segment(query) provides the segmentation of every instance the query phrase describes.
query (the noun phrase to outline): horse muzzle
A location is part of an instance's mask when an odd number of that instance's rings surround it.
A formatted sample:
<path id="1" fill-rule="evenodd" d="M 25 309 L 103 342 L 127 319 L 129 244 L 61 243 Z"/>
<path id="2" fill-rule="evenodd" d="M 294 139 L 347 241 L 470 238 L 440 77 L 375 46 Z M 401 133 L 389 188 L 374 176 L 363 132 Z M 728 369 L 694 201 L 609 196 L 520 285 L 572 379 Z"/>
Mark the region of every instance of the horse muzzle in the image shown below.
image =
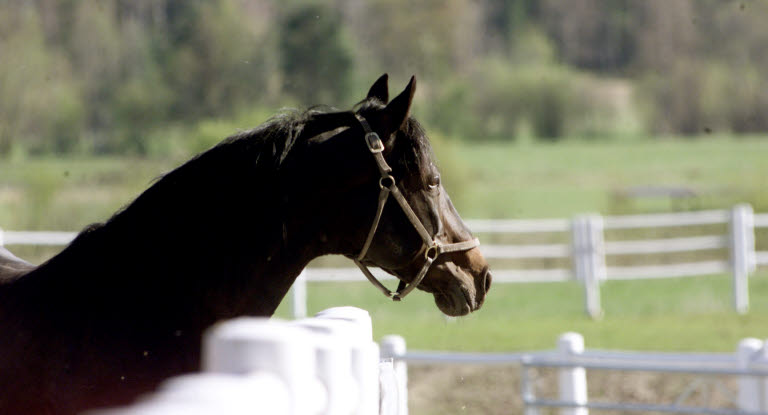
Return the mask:
<path id="1" fill-rule="evenodd" d="M 474 275 L 469 271 L 452 263 L 445 263 L 436 267 L 436 273 L 443 274 L 439 276 L 435 275 L 434 279 L 441 279 L 447 282 L 426 290 L 432 292 L 437 307 L 445 314 L 449 316 L 463 316 L 480 309 L 484 302 L 491 284 L 492 276 L 487 265 L 478 273 Z"/>

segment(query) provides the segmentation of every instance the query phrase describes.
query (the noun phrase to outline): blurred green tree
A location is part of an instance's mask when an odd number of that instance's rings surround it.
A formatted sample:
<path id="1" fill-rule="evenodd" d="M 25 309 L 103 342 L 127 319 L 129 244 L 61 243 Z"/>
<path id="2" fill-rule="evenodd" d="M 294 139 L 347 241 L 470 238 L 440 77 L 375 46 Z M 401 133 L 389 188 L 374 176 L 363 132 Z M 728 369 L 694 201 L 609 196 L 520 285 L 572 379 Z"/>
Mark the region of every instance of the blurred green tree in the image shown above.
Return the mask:
<path id="1" fill-rule="evenodd" d="M 544 0 L 540 2 L 541 23 L 556 45 L 563 61 L 579 68 L 602 72 L 622 72 L 633 60 L 636 47 L 635 35 L 638 27 L 634 18 L 630 0 L 574 0 L 566 2 L 555 0 Z"/>
<path id="2" fill-rule="evenodd" d="M 536 27 L 540 12 L 540 0 L 481 0 L 483 14 L 482 18 L 484 29 L 484 38 L 485 48 L 488 52 L 505 54 L 511 50 L 516 42 L 517 33 Z"/>
<path id="3" fill-rule="evenodd" d="M 91 133 L 93 149 L 100 152 L 118 150 L 114 143 L 116 138 L 114 131 L 114 113 L 111 104 L 115 98 L 116 86 L 122 81 L 123 61 L 121 54 L 122 44 L 118 25 L 115 24 L 115 10 L 113 1 L 105 1 L 94 4 L 87 2 L 78 2 L 74 5 L 74 19 L 67 49 L 74 71 L 78 77 L 78 87 L 81 91 L 88 110 L 87 121 Z"/>
<path id="4" fill-rule="evenodd" d="M 67 61 L 60 53 L 47 47 L 39 18 L 33 7 L 25 5 L 0 14 L 0 58 L 3 62 L 0 66 L 0 155 L 8 155 L 13 149 L 35 153 L 50 152 L 69 152 L 77 149 L 83 126 L 84 110 Z"/>
<path id="5" fill-rule="evenodd" d="M 275 89 L 269 85 L 275 68 L 271 62 L 275 61 L 273 42 L 263 20 L 252 20 L 253 14 L 244 13 L 242 4 L 234 0 L 218 0 L 209 2 L 196 2 L 189 4 L 173 2 L 173 13 L 169 14 L 171 31 L 159 54 L 165 70 L 164 78 L 171 90 L 174 100 L 170 109 L 172 118 L 187 120 L 208 116 L 230 115 L 241 106 L 266 101 L 270 98 L 269 93 Z"/>
<path id="6" fill-rule="evenodd" d="M 201 121 L 230 126 L 242 113 L 261 114 L 263 109 L 293 102 L 347 106 L 372 79 L 386 71 L 395 80 L 419 75 L 419 98 L 432 104 L 415 106 L 433 126 L 449 136 L 509 138 L 526 134 L 555 140 L 569 135 L 609 137 L 645 132 L 697 136 L 703 132 L 750 133 L 768 132 L 768 47 L 768 32 L 762 28 L 768 16 L 768 1 L 669 0 L 478 0 L 387 0 L 322 2 L 315 0 L 101 0 L 97 2 L 70 0 L 36 0 L 28 2 L 0 1 L 0 154 L 8 154 L 13 148 L 34 152 L 144 153 L 171 145 L 156 143 L 162 129 L 173 131 L 174 143 L 199 148 L 180 139 Z"/>
<path id="7" fill-rule="evenodd" d="M 417 2 L 408 0 L 373 0 L 357 7 L 349 19 L 356 41 L 355 55 L 358 66 L 365 72 L 377 75 L 387 71 L 393 78 L 407 78 L 414 74 L 418 74 L 420 82 L 437 84 L 451 77 L 465 77 L 471 72 L 479 57 L 486 52 L 483 42 L 482 23 L 482 13 L 475 3 L 469 0 L 426 0 Z M 429 89 L 422 87 L 420 94 L 431 96 Z"/>
<path id="8" fill-rule="evenodd" d="M 353 68 L 352 52 L 344 40 L 343 23 L 337 10 L 319 3 L 311 3 L 296 6 L 283 16 L 280 27 L 280 61 L 284 80 L 283 89 L 302 103 L 342 105 L 350 94 L 351 79 Z"/>

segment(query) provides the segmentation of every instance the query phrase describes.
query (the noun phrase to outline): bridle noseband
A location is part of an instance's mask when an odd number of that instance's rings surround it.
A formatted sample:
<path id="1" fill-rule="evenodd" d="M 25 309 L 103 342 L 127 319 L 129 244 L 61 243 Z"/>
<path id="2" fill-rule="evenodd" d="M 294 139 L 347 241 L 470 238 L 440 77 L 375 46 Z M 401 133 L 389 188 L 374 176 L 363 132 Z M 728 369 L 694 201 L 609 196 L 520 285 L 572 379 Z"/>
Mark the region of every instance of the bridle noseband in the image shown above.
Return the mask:
<path id="1" fill-rule="evenodd" d="M 426 275 L 430 267 L 439 255 L 452 252 L 465 251 L 479 246 L 479 240 L 475 238 L 471 240 L 443 245 L 431 236 L 400 191 L 393 176 L 391 175 L 392 169 L 387 163 L 383 155 L 384 145 L 378 134 L 371 129 L 367 121 L 362 116 L 355 114 L 365 133 L 364 137 L 368 148 L 373 155 L 381 176 L 379 183 L 381 189 L 378 201 L 378 206 L 374 220 L 361 251 L 354 261 L 369 281 L 387 296 L 395 301 L 399 301 L 417 287 Z M 419 272 L 410 284 L 400 281 L 397 291 L 392 292 L 379 281 L 362 262 L 368 251 L 380 221 L 386 202 L 390 195 L 394 197 L 411 223 L 422 239 L 425 247 L 424 255 L 425 261 Z"/>

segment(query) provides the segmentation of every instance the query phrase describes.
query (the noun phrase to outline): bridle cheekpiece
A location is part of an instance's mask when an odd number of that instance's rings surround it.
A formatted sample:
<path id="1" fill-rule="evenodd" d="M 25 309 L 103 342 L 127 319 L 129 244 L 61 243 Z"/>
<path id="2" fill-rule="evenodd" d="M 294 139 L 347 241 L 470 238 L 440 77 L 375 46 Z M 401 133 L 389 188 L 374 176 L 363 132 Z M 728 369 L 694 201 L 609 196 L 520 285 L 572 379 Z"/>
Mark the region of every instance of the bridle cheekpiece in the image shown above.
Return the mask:
<path id="1" fill-rule="evenodd" d="M 448 244 L 442 244 L 430 235 L 401 192 L 396 184 L 395 178 L 391 175 L 392 169 L 387 163 L 384 157 L 384 145 L 378 134 L 371 129 L 366 119 L 359 115 L 355 114 L 365 133 L 365 141 L 369 150 L 374 158 L 381 176 L 379 180 L 380 190 L 376 214 L 362 249 L 354 261 L 369 281 L 388 297 L 395 301 L 399 301 L 416 288 L 424 278 L 432 264 L 441 254 L 469 250 L 478 246 L 480 241 L 476 238 L 471 240 Z M 408 285 L 401 280 L 396 292 L 391 291 L 378 280 L 362 262 L 369 249 L 379 224 L 386 203 L 390 195 L 393 196 L 421 238 L 425 247 L 424 254 L 425 261 L 416 277 Z"/>

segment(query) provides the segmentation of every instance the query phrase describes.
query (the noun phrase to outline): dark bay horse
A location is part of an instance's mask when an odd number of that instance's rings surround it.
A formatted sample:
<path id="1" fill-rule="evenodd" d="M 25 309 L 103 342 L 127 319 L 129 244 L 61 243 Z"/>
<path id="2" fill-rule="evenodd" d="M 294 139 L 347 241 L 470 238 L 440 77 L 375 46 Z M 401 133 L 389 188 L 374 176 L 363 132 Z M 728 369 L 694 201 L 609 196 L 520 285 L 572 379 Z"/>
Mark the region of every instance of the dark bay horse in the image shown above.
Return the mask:
<path id="1" fill-rule="evenodd" d="M 417 121 L 408 115 L 416 85 L 413 77 L 405 90 L 390 102 L 385 74 L 371 88 L 366 98 L 351 111 L 337 112 L 327 109 L 285 113 L 252 130 L 235 135 L 160 178 L 138 198 L 107 221 L 87 227 L 61 253 L 37 267 L 11 256 L 7 251 L 0 252 L 0 414 L 73 414 L 88 408 L 126 404 L 170 376 L 198 370 L 202 332 L 215 321 L 242 315 L 271 316 L 306 263 L 321 255 L 340 254 L 357 260 L 361 267 L 376 265 L 434 296 L 437 306 L 447 315 L 464 315 L 481 307 L 491 282 L 488 267 L 442 186 L 427 137 Z M 380 204 L 385 187 L 403 196 L 398 203 Z M 400 289 L 395 297 L 409 291 Z"/>

